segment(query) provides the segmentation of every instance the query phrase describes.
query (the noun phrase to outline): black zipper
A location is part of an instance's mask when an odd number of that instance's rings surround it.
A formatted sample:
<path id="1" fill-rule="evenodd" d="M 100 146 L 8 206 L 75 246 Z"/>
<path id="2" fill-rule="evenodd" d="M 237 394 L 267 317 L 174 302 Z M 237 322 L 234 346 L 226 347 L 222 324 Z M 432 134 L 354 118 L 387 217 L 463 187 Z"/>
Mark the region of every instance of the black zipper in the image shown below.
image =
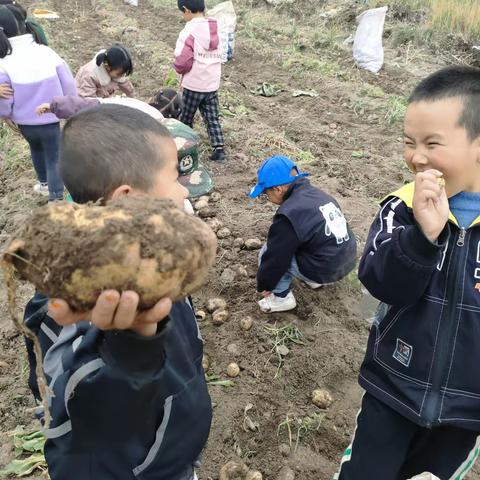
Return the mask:
<path id="1" fill-rule="evenodd" d="M 432 386 L 427 398 L 424 415 L 427 421 L 427 426 L 431 426 L 437 422 L 440 415 L 441 405 L 441 393 L 440 389 L 448 370 L 448 366 L 451 360 L 451 354 L 453 347 L 454 330 L 456 325 L 456 307 L 460 298 L 461 292 L 461 276 L 463 272 L 461 267 L 464 263 L 466 249 L 461 248 L 465 245 L 466 230 L 462 228 L 457 237 L 456 243 L 452 248 L 452 257 L 450 261 L 450 272 L 447 281 L 447 295 L 448 303 L 443 316 L 436 346 L 437 352 L 433 360 L 434 364 L 431 379 Z"/>

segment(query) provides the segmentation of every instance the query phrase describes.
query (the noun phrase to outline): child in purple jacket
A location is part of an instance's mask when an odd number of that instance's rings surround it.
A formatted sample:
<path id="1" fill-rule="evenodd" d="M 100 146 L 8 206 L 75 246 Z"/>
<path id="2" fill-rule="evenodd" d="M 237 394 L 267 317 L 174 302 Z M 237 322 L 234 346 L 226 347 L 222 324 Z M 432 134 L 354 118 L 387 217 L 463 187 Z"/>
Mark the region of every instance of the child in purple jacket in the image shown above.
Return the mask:
<path id="1" fill-rule="evenodd" d="M 50 113 L 40 117 L 36 113 L 36 107 L 40 104 L 49 101 L 55 96 L 76 95 L 75 81 L 66 62 L 48 47 L 37 43 L 31 34 L 20 34 L 19 26 L 12 12 L 4 6 L 0 6 L 0 84 L 7 84 L 13 91 L 13 95 L 7 98 L 0 98 L 0 119 L 10 120 L 17 124 L 23 136 L 29 144 L 33 163 L 38 181 L 34 188 L 35 192 L 48 195 L 50 201 L 63 199 L 64 186 L 57 169 L 60 134 L 60 126 L 58 118 Z"/>

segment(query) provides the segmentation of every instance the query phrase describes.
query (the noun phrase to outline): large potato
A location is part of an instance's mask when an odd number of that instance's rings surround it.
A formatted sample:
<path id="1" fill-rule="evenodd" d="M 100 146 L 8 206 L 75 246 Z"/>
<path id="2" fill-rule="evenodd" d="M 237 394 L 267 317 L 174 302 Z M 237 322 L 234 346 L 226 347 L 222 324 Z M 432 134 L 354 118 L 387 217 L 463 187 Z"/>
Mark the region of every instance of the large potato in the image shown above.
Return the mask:
<path id="1" fill-rule="evenodd" d="M 217 242 L 214 232 L 202 221 L 183 212 L 172 201 L 139 196 L 132 196 L 105 205 L 81 205 L 63 202 L 51 203 L 35 211 L 25 224 L 14 237 L 4 253 L 4 259 L 11 261 L 21 277 L 33 283 L 39 291 L 50 297 L 64 298 L 76 310 L 91 309 L 101 291 L 106 289 L 133 290 L 140 294 L 140 308 L 152 307 L 160 298 L 168 297 L 174 300 L 184 297 L 200 287 L 206 278 L 209 268 L 214 262 Z"/>

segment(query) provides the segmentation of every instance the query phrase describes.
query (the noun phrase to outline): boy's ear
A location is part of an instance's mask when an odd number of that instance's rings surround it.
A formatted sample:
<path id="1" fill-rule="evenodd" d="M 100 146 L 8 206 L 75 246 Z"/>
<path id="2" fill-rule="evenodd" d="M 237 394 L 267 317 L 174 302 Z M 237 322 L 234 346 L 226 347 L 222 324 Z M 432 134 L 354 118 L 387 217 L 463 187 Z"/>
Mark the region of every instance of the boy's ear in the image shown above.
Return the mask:
<path id="1" fill-rule="evenodd" d="M 133 188 L 129 185 L 121 185 L 114 190 L 110 196 L 109 200 L 115 200 L 131 194 L 133 193 Z"/>

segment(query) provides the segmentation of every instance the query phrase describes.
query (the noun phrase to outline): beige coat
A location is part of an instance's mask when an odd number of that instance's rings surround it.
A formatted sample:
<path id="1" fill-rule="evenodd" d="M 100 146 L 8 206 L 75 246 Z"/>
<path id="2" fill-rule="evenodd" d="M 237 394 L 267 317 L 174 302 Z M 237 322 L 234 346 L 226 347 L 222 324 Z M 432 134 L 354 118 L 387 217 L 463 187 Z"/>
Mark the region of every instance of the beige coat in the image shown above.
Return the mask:
<path id="1" fill-rule="evenodd" d="M 103 64 L 96 66 L 96 55 L 90 62 L 82 66 L 75 77 L 78 95 L 82 97 L 92 97 L 107 98 L 115 95 L 118 89 L 119 89 L 129 97 L 134 97 L 135 92 L 133 85 L 129 79 L 125 76 L 115 80 L 111 79 Z"/>

